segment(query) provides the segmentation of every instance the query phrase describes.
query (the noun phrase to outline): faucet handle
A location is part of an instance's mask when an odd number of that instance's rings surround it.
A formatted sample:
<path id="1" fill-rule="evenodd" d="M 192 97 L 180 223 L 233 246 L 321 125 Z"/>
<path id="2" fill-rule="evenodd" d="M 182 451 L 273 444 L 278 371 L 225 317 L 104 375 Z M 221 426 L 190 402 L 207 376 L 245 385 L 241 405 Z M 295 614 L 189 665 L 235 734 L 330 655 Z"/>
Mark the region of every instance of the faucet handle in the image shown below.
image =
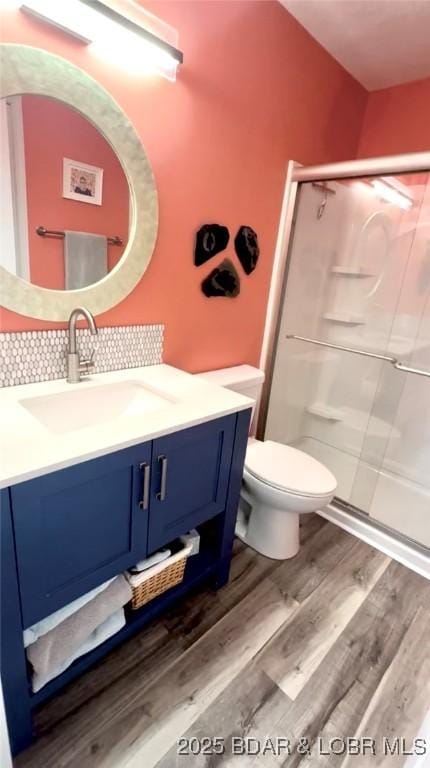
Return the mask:
<path id="1" fill-rule="evenodd" d="M 93 348 L 88 359 L 81 360 L 80 363 L 80 373 L 83 375 L 89 375 L 90 371 L 94 368 L 95 365 L 94 360 L 95 349 Z"/>

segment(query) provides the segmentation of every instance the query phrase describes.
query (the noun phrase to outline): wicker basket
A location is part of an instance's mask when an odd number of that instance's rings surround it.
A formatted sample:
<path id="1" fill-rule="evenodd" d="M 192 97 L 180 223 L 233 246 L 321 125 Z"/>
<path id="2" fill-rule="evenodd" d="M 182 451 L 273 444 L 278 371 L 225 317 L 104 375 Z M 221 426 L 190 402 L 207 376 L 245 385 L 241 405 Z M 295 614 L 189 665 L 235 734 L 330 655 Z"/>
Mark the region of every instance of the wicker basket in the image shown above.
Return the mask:
<path id="1" fill-rule="evenodd" d="M 192 546 L 184 546 L 181 550 L 160 563 L 155 565 L 151 568 L 141 574 L 136 578 L 137 575 L 132 578 L 135 583 L 130 582 L 132 587 L 132 599 L 131 606 L 133 610 L 138 609 L 152 600 L 183 581 L 187 559 L 192 549 Z M 138 585 L 135 581 L 139 581 Z"/>

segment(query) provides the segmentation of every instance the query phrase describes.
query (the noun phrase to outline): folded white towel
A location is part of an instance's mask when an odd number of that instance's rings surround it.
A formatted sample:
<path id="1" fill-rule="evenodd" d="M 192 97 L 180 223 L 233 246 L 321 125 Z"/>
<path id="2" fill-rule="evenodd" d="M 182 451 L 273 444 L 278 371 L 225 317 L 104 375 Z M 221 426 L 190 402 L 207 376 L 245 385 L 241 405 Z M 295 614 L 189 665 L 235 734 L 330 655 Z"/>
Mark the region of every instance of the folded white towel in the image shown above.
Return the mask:
<path id="1" fill-rule="evenodd" d="M 75 651 L 71 656 L 66 659 L 57 667 L 52 667 L 45 675 L 45 676 L 34 674 L 32 680 L 32 689 L 34 693 L 39 690 L 51 680 L 58 676 L 64 671 L 77 659 L 100 645 L 123 628 L 126 624 L 124 609 L 122 608 L 113 614 L 95 629 L 89 637 Z"/>
<path id="2" fill-rule="evenodd" d="M 23 632 L 24 646 L 26 648 L 66 619 L 86 604 L 110 585 L 114 579 L 110 579 L 84 595 L 80 597 L 28 628 Z"/>
<path id="3" fill-rule="evenodd" d="M 171 549 L 162 549 L 145 559 L 138 562 L 136 565 L 129 569 L 132 574 L 141 572 L 166 559 L 171 556 Z"/>
<path id="4" fill-rule="evenodd" d="M 193 545 L 191 543 L 169 557 L 168 560 L 164 560 L 155 564 L 141 572 L 134 574 L 126 571 L 124 575 L 133 589 L 148 580 L 179 560 L 190 555 Z"/>

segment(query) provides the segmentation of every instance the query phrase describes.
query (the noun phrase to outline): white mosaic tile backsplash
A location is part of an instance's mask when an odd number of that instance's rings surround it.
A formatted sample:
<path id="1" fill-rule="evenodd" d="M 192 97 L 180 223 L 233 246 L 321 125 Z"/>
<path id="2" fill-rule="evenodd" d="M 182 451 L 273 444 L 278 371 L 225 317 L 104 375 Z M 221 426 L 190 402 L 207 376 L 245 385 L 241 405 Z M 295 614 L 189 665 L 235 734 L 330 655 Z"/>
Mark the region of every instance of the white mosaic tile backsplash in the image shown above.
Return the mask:
<path id="1" fill-rule="evenodd" d="M 0 387 L 38 382 L 66 377 L 66 358 L 68 342 L 68 330 L 45 330 L 43 331 L 9 332 L 0 334 Z M 89 329 L 79 329 L 77 333 L 78 349 L 82 358 L 88 358 L 94 348 L 94 373 L 158 364 L 162 362 L 164 325 L 131 325 L 99 328 L 97 337 L 91 335 Z"/>

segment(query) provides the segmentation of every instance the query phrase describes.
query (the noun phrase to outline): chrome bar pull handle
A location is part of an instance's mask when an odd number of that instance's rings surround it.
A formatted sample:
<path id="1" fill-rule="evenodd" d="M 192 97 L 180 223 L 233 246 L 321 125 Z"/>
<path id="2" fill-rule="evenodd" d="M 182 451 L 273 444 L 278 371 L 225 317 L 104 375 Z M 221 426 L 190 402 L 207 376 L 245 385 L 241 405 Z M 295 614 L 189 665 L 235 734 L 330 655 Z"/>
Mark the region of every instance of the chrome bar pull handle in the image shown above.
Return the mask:
<path id="1" fill-rule="evenodd" d="M 347 352 L 358 355 L 372 358 L 386 361 L 393 364 L 397 363 L 397 359 L 391 356 L 384 355 L 363 350 L 357 348 L 340 345 L 327 342 L 312 338 L 310 338 L 292 334 L 287 334 L 285 338 L 298 340 L 320 346 Z"/>
<path id="2" fill-rule="evenodd" d="M 315 339 L 292 334 L 287 334 L 285 339 L 294 339 L 320 346 L 347 352 L 358 355 L 381 360 L 388 362 L 397 370 L 422 376 L 430 377 L 430 371 L 428 371 L 408 366 L 402 363 L 393 357 L 370 352 L 356 348 L 339 345 Z"/>
<path id="3" fill-rule="evenodd" d="M 427 377 L 430 377 L 430 371 L 422 370 L 424 369 L 419 369 L 405 365 L 400 362 L 395 362 L 394 367 L 398 370 L 405 372 Z"/>
<path id="4" fill-rule="evenodd" d="M 146 462 L 142 462 L 139 466 L 142 476 L 142 497 L 139 503 L 139 507 L 143 510 L 147 510 L 149 505 L 150 481 L 150 464 Z"/>
<path id="5" fill-rule="evenodd" d="M 168 461 L 166 456 L 162 455 L 158 457 L 158 461 L 161 467 L 160 491 L 156 495 L 157 500 L 164 501 L 166 497 L 167 481 L 167 475 Z"/>

